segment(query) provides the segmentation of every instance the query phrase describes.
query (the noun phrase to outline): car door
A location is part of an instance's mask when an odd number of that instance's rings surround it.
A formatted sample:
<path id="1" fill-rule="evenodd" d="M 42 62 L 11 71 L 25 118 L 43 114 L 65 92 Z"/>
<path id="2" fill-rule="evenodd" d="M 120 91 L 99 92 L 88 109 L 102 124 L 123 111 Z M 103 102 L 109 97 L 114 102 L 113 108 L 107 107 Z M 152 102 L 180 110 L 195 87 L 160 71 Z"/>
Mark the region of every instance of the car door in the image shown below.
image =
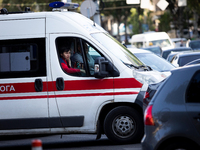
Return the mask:
<path id="1" fill-rule="evenodd" d="M 4 40 L 0 40 L 0 133 L 3 129 L 14 133 L 13 130 L 18 129 L 34 129 L 41 128 L 49 130 L 48 117 L 48 111 L 47 80 L 46 66 L 45 43 L 45 38 L 35 38 L 31 39 L 24 39 Z M 26 130 L 26 133 L 34 133 L 38 131 L 34 130 L 30 131 Z M 23 130 L 19 131 L 23 133 Z"/>
<path id="2" fill-rule="evenodd" d="M 186 99 L 186 107 L 189 118 L 191 122 L 194 126 L 200 135 L 200 97 L 199 93 L 200 89 L 200 71 L 197 71 L 192 78 L 190 82 L 188 88 L 187 86 Z"/>
<path id="3" fill-rule="evenodd" d="M 53 83 L 52 86 L 55 91 L 54 93 L 59 112 L 61 119 L 62 124 L 66 129 L 70 127 L 77 127 L 84 128 L 86 132 L 86 130 L 94 130 L 96 126 L 97 114 L 102 104 L 113 100 L 113 77 L 110 77 L 102 79 L 98 79 L 94 77 L 94 73 L 92 73 L 91 65 L 89 64 L 89 60 L 91 61 L 87 55 L 89 54 L 94 59 L 99 56 L 104 56 L 101 52 L 96 49 L 94 45 L 90 42 L 86 38 L 79 35 L 71 34 L 51 34 L 50 37 L 50 43 L 51 65 L 52 79 Z M 60 49 L 64 46 L 70 48 L 71 56 L 71 69 L 80 69 L 85 70 L 85 72 L 69 73 L 61 66 L 65 63 L 62 59 L 60 62 L 61 55 L 60 54 Z M 81 46 L 81 53 L 79 56 L 78 45 L 78 41 Z M 78 55 L 79 59 L 76 59 L 73 63 L 72 58 L 76 56 Z M 69 128 L 70 131 L 77 130 L 77 128 Z M 89 51 L 86 53 L 85 43 Z"/>

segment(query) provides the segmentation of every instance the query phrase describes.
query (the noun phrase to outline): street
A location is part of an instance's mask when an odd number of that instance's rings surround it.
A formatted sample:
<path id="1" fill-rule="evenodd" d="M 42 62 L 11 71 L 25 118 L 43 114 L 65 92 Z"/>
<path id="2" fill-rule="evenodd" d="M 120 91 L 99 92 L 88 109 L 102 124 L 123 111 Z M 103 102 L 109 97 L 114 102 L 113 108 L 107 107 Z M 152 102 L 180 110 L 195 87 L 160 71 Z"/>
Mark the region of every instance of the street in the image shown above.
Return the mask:
<path id="1" fill-rule="evenodd" d="M 70 135 L 55 135 L 39 137 L 33 137 L 17 138 L 5 137 L 7 138 L 2 137 L 0 143 L 0 149 L 9 150 L 19 149 L 22 150 L 30 150 L 31 148 L 31 143 L 33 139 L 39 139 L 43 142 L 42 143 L 43 150 L 62 150 L 66 149 L 75 150 L 86 150 L 90 149 L 95 150 L 112 150 L 110 149 L 117 150 L 142 150 L 141 147 L 141 143 L 122 145 L 116 145 L 109 141 L 105 135 L 104 134 L 100 140 L 96 140 L 96 135 L 80 134 L 72 134 Z"/>

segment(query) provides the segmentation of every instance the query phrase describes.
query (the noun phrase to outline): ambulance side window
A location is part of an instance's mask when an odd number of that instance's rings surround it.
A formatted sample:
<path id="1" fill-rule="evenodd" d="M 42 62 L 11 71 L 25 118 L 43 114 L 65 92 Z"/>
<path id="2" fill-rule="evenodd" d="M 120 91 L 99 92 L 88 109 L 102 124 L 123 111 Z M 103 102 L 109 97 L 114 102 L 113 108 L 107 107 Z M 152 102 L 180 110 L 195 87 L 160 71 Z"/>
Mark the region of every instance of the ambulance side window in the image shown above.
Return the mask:
<path id="1" fill-rule="evenodd" d="M 46 66 L 45 45 L 45 39 L 41 38 L 41 39 L 36 38 L 38 39 L 27 39 L 7 40 L 0 40 L 0 78 L 12 78 L 29 77 L 46 76 Z"/>
<path id="2" fill-rule="evenodd" d="M 80 38 L 72 37 L 59 37 L 56 39 L 56 43 L 57 51 L 58 55 L 61 66 L 61 67 L 65 73 L 66 73 L 73 76 L 79 76 L 83 77 L 94 76 L 94 66 L 95 58 L 101 56 L 102 56 L 90 43 Z M 69 49 L 70 51 L 70 59 L 66 58 L 63 57 L 63 48 L 64 46 L 69 55 Z"/>

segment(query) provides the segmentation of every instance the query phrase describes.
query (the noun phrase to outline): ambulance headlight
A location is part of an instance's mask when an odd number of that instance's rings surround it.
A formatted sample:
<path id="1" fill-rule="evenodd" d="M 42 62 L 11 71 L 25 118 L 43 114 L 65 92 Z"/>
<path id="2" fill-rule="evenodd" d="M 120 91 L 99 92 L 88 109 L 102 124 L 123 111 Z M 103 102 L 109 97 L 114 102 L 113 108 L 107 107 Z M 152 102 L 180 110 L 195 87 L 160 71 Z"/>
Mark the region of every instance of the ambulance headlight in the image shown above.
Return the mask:
<path id="1" fill-rule="evenodd" d="M 146 72 L 143 72 L 133 71 L 133 77 L 138 81 L 143 84 L 145 83 L 148 84 L 152 84 L 157 82 L 157 80 L 150 74 Z"/>

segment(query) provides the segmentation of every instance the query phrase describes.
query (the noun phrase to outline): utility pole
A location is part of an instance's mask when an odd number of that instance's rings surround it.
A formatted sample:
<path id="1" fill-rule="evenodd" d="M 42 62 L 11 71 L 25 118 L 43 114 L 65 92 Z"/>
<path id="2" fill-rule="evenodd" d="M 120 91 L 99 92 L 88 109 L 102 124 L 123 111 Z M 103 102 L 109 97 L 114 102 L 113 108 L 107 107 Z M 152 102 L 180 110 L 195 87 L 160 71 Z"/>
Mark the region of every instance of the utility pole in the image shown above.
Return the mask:
<path id="1" fill-rule="evenodd" d="M 99 7 L 98 0 L 93 1 L 95 2 L 96 6 L 96 11 L 93 17 L 94 22 L 101 26 L 101 21 L 100 16 Z"/>

